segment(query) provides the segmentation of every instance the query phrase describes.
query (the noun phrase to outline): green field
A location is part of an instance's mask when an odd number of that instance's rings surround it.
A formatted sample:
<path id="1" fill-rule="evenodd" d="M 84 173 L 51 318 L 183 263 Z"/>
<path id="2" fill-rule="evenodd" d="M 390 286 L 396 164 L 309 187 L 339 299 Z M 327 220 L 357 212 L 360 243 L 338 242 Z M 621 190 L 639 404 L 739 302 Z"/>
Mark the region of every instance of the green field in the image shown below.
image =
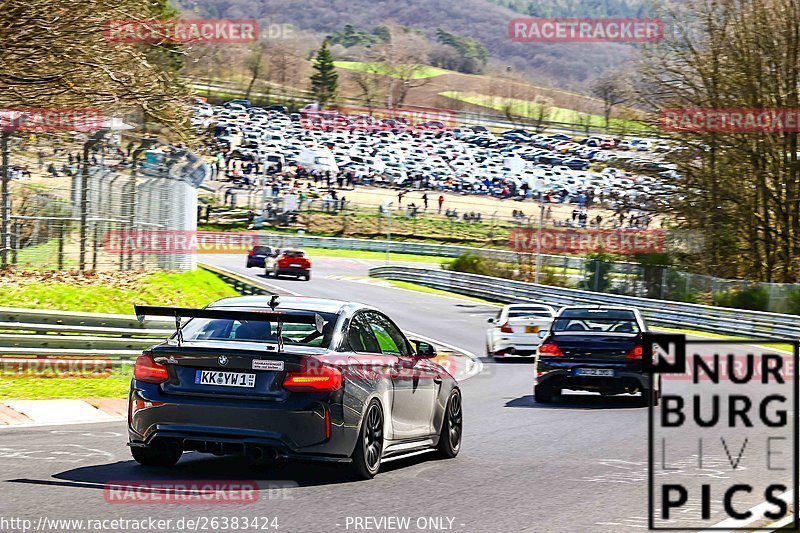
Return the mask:
<path id="1" fill-rule="evenodd" d="M 65 378 L 43 377 L 26 377 L 22 378 L 6 377 L 0 380 L 0 399 L 63 399 L 108 398 L 121 398 L 126 397 L 132 374 L 132 365 L 113 369 L 109 375 L 94 377 L 73 377 Z"/>
<path id="2" fill-rule="evenodd" d="M 373 63 L 349 61 L 335 61 L 334 66 L 338 68 L 363 72 L 372 72 L 376 74 L 392 77 L 399 77 L 391 72 L 391 70 L 384 65 L 379 63 Z M 420 64 L 411 77 L 411 79 L 424 79 L 450 73 L 449 71 L 435 67 Z"/>
<path id="3" fill-rule="evenodd" d="M 447 98 L 503 112 L 507 112 L 511 115 L 533 119 L 537 119 L 540 105 L 538 102 L 513 98 L 496 97 L 487 95 L 472 93 L 464 93 L 456 91 L 445 91 L 438 94 Z M 605 121 L 601 115 L 583 113 L 575 110 L 561 107 L 549 106 L 548 113 L 544 120 L 550 122 L 558 122 L 576 124 L 587 124 L 596 127 L 605 127 Z M 620 128 L 630 128 L 641 129 L 646 128 L 645 124 L 639 122 L 612 118 L 609 126 Z"/>
<path id="4" fill-rule="evenodd" d="M 0 278 L 0 306 L 90 312 L 132 314 L 134 303 L 143 304 L 188 307 L 203 306 L 219 298 L 237 295 L 236 291 L 213 274 L 203 270 L 181 273 L 158 272 L 121 278 L 113 277 L 95 284 L 79 283 L 68 277 L 55 276 L 51 279 L 39 277 Z"/>

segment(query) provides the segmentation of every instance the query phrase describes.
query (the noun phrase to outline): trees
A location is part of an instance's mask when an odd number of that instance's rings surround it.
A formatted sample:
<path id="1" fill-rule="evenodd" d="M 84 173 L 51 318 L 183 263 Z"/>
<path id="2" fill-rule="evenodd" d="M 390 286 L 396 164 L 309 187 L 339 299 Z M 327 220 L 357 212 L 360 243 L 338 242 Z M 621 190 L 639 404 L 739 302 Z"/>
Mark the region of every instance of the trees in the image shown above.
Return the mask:
<path id="1" fill-rule="evenodd" d="M 0 62 L 3 66 L 3 74 L 0 78 L 0 107 L 30 107 L 97 108 L 110 115 L 120 115 L 133 111 L 143 114 L 149 124 L 158 123 L 166 127 L 165 133 L 185 135 L 189 92 L 177 78 L 181 47 L 177 45 L 112 42 L 104 36 L 104 23 L 115 20 L 142 20 L 170 15 L 165 2 L 147 3 L 136 0 L 86 0 L 69 4 L 69 9 L 62 3 L 45 0 L 7 0 L 0 14 Z"/>
<path id="2" fill-rule="evenodd" d="M 603 101 L 603 113 L 606 130 L 610 125 L 610 118 L 614 107 L 629 101 L 632 95 L 630 87 L 624 75 L 617 72 L 607 71 L 593 82 L 590 88 L 592 95 Z"/>
<path id="3" fill-rule="evenodd" d="M 319 49 L 313 62 L 312 67 L 314 71 L 311 76 L 311 90 L 318 102 L 322 106 L 335 99 L 338 89 L 338 74 L 334 65 L 331 53 L 328 47 L 328 42 L 324 41 Z"/>
<path id="4" fill-rule="evenodd" d="M 757 280 L 780 282 L 797 282 L 800 278 L 800 174 L 797 131 L 787 130 L 740 133 L 725 131 L 698 131 L 674 133 L 671 138 L 679 146 L 674 157 L 680 176 L 672 181 L 677 193 L 669 197 L 669 207 L 681 227 L 703 233 L 706 249 L 690 261 L 695 269 L 722 277 L 746 277 Z M 668 33 L 662 43 L 647 50 L 640 77 L 648 83 L 639 89 L 642 100 L 653 109 L 676 108 L 742 109 L 797 108 L 800 82 L 800 3 L 796 0 L 721 0 L 714 3 L 693 0 L 664 14 L 665 26 L 677 28 L 678 32 Z"/>
<path id="5" fill-rule="evenodd" d="M 488 51 L 484 45 L 470 37 L 464 36 L 458 36 L 442 29 L 438 28 L 436 32 L 438 42 L 453 49 L 457 56 L 444 64 L 435 65 L 444 68 L 470 74 L 481 73 L 489 57 Z M 446 59 L 443 55 L 441 59 Z"/>
<path id="6" fill-rule="evenodd" d="M 251 78 L 246 91 L 245 99 L 250 99 L 251 94 L 254 84 L 262 73 L 264 65 L 264 55 L 265 45 L 261 42 L 256 42 L 250 49 L 245 61 L 248 70 L 251 76 Z"/>

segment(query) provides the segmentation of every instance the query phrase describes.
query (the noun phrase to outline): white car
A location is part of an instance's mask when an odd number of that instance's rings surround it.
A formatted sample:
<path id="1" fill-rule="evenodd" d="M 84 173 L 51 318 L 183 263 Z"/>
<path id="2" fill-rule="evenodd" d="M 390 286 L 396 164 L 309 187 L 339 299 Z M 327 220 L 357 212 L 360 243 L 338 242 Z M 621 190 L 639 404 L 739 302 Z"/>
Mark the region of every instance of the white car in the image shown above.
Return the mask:
<path id="1" fill-rule="evenodd" d="M 487 320 L 492 325 L 487 331 L 486 337 L 487 355 L 496 359 L 510 357 L 529 357 L 532 361 L 536 354 L 545 332 L 549 331 L 556 313 L 553 307 L 540 304 L 513 304 L 504 306 L 495 318 L 491 318 Z"/>

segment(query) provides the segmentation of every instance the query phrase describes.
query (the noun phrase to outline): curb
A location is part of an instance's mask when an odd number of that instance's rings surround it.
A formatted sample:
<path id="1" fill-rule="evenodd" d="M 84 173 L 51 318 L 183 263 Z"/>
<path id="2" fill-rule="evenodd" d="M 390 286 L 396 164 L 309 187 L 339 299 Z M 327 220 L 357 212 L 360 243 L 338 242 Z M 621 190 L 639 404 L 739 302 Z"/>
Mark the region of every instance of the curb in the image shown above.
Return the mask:
<path id="1" fill-rule="evenodd" d="M 125 419 L 127 407 L 127 400 L 123 398 L 98 398 L 85 400 L 71 399 L 33 400 L 5 400 L 0 403 L 0 429 L 31 426 L 52 425 L 118 421 Z"/>

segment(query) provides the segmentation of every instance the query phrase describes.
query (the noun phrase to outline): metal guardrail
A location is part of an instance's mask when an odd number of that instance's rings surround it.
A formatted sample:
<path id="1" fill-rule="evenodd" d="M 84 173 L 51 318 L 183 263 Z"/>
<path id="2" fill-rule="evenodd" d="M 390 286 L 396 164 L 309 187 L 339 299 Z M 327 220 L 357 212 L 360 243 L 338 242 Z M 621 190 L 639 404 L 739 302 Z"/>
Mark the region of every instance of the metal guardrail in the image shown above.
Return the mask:
<path id="1" fill-rule="evenodd" d="M 230 285 L 238 292 L 243 295 L 269 295 L 274 294 L 274 292 L 260 286 L 254 284 L 253 281 L 228 269 L 221 267 L 204 263 L 197 266 L 216 275 L 221 279 Z"/>
<path id="2" fill-rule="evenodd" d="M 736 336 L 793 340 L 800 340 L 800 316 L 716 307 L 595 292 L 549 286 L 452 271 L 400 266 L 384 266 L 370 269 L 370 276 L 380 278 L 411 282 L 442 290 L 503 303 L 540 302 L 558 306 L 577 305 L 613 305 L 637 307 L 650 324 L 667 327 L 692 329 Z"/>
<path id="3" fill-rule="evenodd" d="M 171 334 L 174 329 L 174 321 L 167 319 L 147 319 L 141 323 L 132 315 L 86 313 L 12 308 L 0 308 L 0 356 L 28 356 L 32 357 L 87 356 L 105 357 L 120 361 L 129 361 L 139 355 L 143 349 L 159 342 Z"/>
<path id="4" fill-rule="evenodd" d="M 492 259 L 504 262 L 517 262 L 522 257 L 531 257 L 536 255 L 496 249 L 449 245 L 444 245 L 408 242 L 315 236 L 271 234 L 259 234 L 259 244 L 276 247 L 306 247 L 330 249 L 384 252 L 388 249 L 390 253 L 400 253 L 404 254 L 454 258 L 466 253 L 474 253 Z M 569 268 L 581 268 L 587 260 L 579 257 L 541 254 L 545 260 L 550 259 L 554 264 L 557 260 L 560 267 Z"/>
<path id="5" fill-rule="evenodd" d="M 103 357 L 111 359 L 116 363 L 128 363 L 140 355 L 142 350 L 163 340 L 174 332 L 174 320 L 159 318 L 146 319 L 142 324 L 133 315 L 105 314 L 10 308 L 0 308 L 0 356 L 21 356 L 42 358 L 51 357 L 82 356 Z M 217 266 L 202 265 L 203 268 L 215 274 L 243 295 L 270 295 L 270 291 L 229 270 Z"/>

